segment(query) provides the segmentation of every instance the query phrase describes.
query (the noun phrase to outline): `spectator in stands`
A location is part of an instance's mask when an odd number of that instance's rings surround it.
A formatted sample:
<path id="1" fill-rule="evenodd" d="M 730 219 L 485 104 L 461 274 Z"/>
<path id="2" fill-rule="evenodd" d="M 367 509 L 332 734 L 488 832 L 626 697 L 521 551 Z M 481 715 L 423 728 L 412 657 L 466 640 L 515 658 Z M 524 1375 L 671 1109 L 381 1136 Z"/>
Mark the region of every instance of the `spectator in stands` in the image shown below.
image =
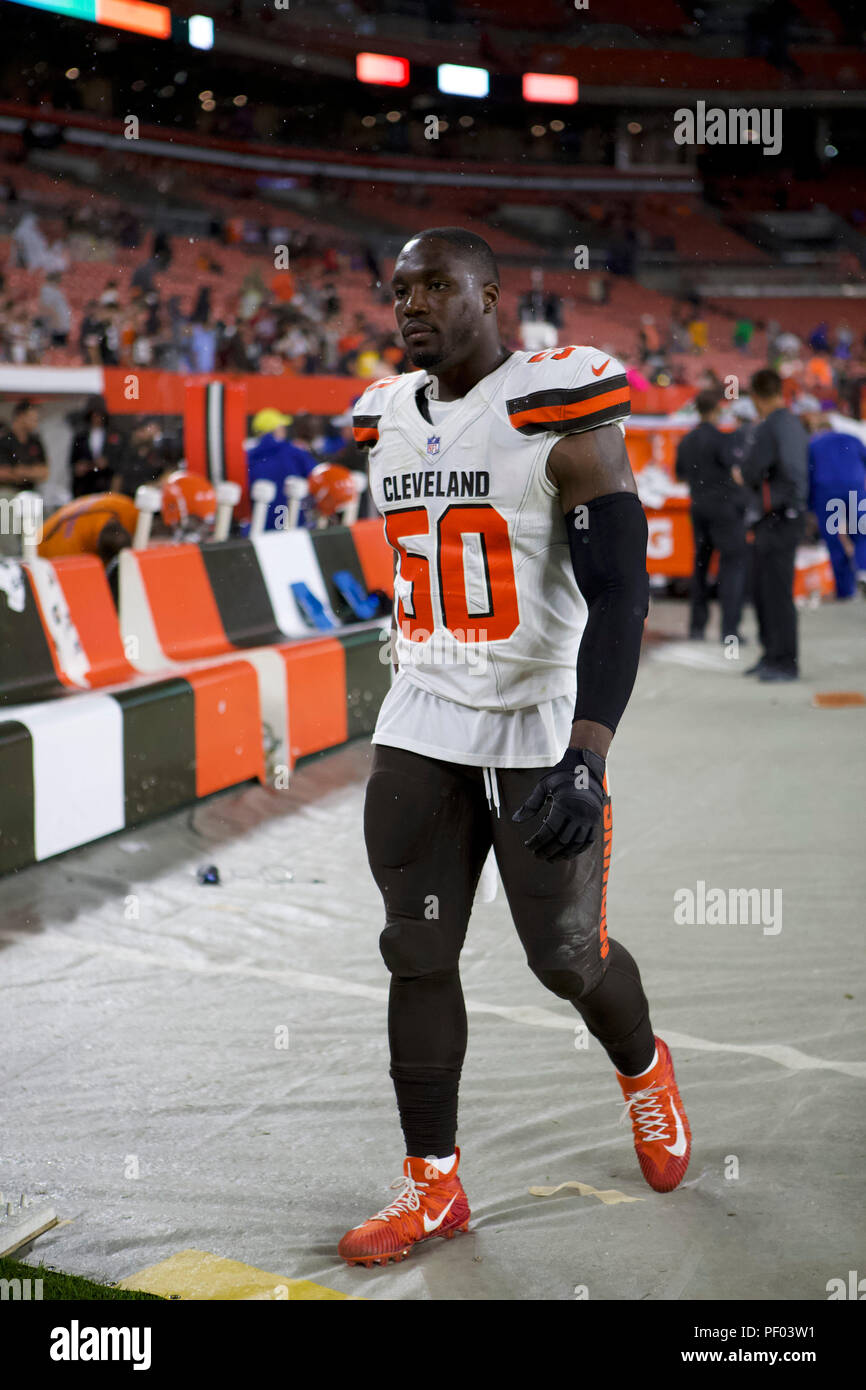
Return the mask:
<path id="1" fill-rule="evenodd" d="M 135 321 L 135 335 L 132 343 L 131 354 L 131 361 L 133 366 L 148 367 L 153 365 L 155 356 L 155 342 L 147 330 L 148 312 L 145 307 L 137 315 Z"/>
<path id="2" fill-rule="evenodd" d="M 276 272 L 270 282 L 270 290 L 278 304 L 286 305 L 292 302 L 295 295 L 295 280 L 289 269 L 280 272 Z"/>
<path id="3" fill-rule="evenodd" d="M 755 323 L 746 316 L 742 316 L 737 321 L 734 328 L 733 337 L 734 346 L 743 352 L 748 353 L 755 329 Z"/>
<path id="4" fill-rule="evenodd" d="M 0 487 L 10 488 L 12 493 L 22 490 L 31 490 L 47 480 L 49 472 L 45 450 L 38 431 L 38 407 L 27 399 L 17 401 L 13 410 L 10 430 L 0 438 Z"/>
<path id="5" fill-rule="evenodd" d="M 809 336 L 808 343 L 812 350 L 815 354 L 824 353 L 829 353 L 830 349 L 829 332 L 829 326 L 826 321 L 822 321 L 816 327 Z"/>
<path id="6" fill-rule="evenodd" d="M 239 305 L 239 314 L 242 320 L 252 317 L 265 297 L 266 289 L 260 270 L 256 269 L 247 274 L 241 286 Z"/>
<path id="7" fill-rule="evenodd" d="M 601 305 L 608 303 L 610 296 L 610 291 L 608 281 L 605 275 L 601 274 L 594 274 L 589 278 L 588 285 L 588 297 L 591 303 Z"/>
<path id="8" fill-rule="evenodd" d="M 691 350 L 696 354 L 700 354 L 707 350 L 708 342 L 708 325 L 706 320 L 700 312 L 696 311 L 688 323 L 688 333 L 691 345 Z"/>
<path id="9" fill-rule="evenodd" d="M 216 330 L 210 322 L 206 321 L 193 321 L 190 330 L 189 349 L 193 372 L 210 373 L 215 371 L 217 337 Z"/>
<path id="10" fill-rule="evenodd" d="M 31 329 L 28 315 L 25 306 L 15 306 L 10 300 L 0 320 L 0 330 L 2 330 L 2 346 L 4 358 L 15 364 L 24 364 L 31 360 Z"/>
<path id="11" fill-rule="evenodd" d="M 803 533 L 808 494 L 808 437 L 801 421 L 784 405 L 783 384 L 780 374 L 767 367 L 753 374 L 749 390 L 761 420 L 751 451 L 740 467 L 746 485 L 760 490 L 763 513 L 754 528 L 756 602 L 763 653 L 757 664 L 748 670 L 764 681 L 790 681 L 798 678 L 797 612 L 792 598 L 796 548 Z"/>
<path id="12" fill-rule="evenodd" d="M 199 287 L 190 319 L 192 325 L 207 323 L 211 316 L 211 285 L 204 284 Z"/>
<path id="13" fill-rule="evenodd" d="M 109 280 L 106 284 L 105 288 L 99 298 L 100 307 L 104 309 L 120 309 L 120 292 L 117 287 L 117 280 Z"/>
<path id="14" fill-rule="evenodd" d="M 154 232 L 153 242 L 151 254 L 152 259 L 156 264 L 159 270 L 165 270 L 170 266 L 173 256 L 170 237 L 167 231 L 161 228 Z"/>
<path id="15" fill-rule="evenodd" d="M 361 345 L 355 361 L 354 372 L 359 378 L 366 380 L 373 380 L 382 378 L 391 374 L 389 366 L 382 356 L 378 340 L 374 338 L 370 338 Z"/>
<path id="16" fill-rule="evenodd" d="M 691 340 L 689 335 L 688 326 L 691 315 L 685 305 L 678 305 L 673 311 L 670 328 L 670 351 L 674 353 L 684 353 L 689 351 L 691 347 Z"/>
<path id="17" fill-rule="evenodd" d="M 738 637 L 742 609 L 746 563 L 743 489 L 734 481 L 726 439 L 718 427 L 724 399 L 716 389 L 699 392 L 696 402 L 700 423 L 679 442 L 676 460 L 676 478 L 689 486 L 695 550 L 689 635 L 691 639 L 703 640 L 708 616 L 707 574 L 713 550 L 719 553 L 718 591 L 721 608 L 721 636 L 723 641 Z"/>
<path id="18" fill-rule="evenodd" d="M 850 328 L 845 325 L 841 325 L 837 330 L 835 337 L 834 356 L 838 359 L 847 361 L 851 358 L 854 335 Z"/>
<path id="19" fill-rule="evenodd" d="M 12 233 L 17 265 L 27 270 L 44 268 L 49 252 L 48 244 L 41 230 L 36 215 L 29 211 L 24 213 Z"/>
<path id="20" fill-rule="evenodd" d="M 84 427 L 74 434 L 71 445 L 69 462 L 70 488 L 74 498 L 108 492 L 115 471 L 109 458 L 109 450 L 115 451 L 119 444 L 119 435 L 110 431 L 107 411 L 101 402 L 95 402 L 87 408 L 84 419 Z"/>
<path id="21" fill-rule="evenodd" d="M 111 491 L 134 499 L 138 486 L 156 483 L 167 470 L 166 462 L 158 446 L 160 435 L 159 426 L 155 420 L 144 419 L 137 423 L 127 441 L 118 445 L 114 462 L 115 469 Z"/>
<path id="22" fill-rule="evenodd" d="M 79 330 L 79 350 L 85 363 L 104 365 L 105 329 L 104 317 L 100 314 L 98 302 L 93 299 L 86 304 Z"/>
<path id="23" fill-rule="evenodd" d="M 132 213 L 121 213 L 117 226 L 117 236 L 118 244 L 127 252 L 131 252 L 138 247 L 142 234 L 138 218 Z"/>
<path id="24" fill-rule="evenodd" d="M 277 511 L 286 507 L 285 482 L 290 477 L 308 478 L 318 462 L 313 454 L 289 439 L 288 431 L 293 419 L 274 408 L 265 408 L 257 413 L 252 422 L 253 433 L 259 440 L 249 451 L 247 461 L 249 486 L 264 478 L 276 484 L 276 494 L 267 511 L 265 529 L 277 529 L 277 522 L 285 517 L 285 510 Z M 301 440 L 308 431 L 308 421 L 301 420 Z M 301 505 L 301 524 L 305 524 L 305 503 Z M 310 417 L 309 429 L 314 425 L 313 417 Z"/>
<path id="25" fill-rule="evenodd" d="M 562 306 L 558 295 L 545 293 L 543 285 L 543 272 L 539 267 L 531 271 L 531 288 L 522 295 L 519 301 L 518 310 L 522 345 L 525 351 L 535 351 L 557 346 L 562 325 Z"/>
<path id="26" fill-rule="evenodd" d="M 833 395 L 833 373 L 828 351 L 816 351 L 812 357 L 807 360 L 804 371 L 803 384 L 808 392 L 814 393 L 820 397 Z"/>
<path id="27" fill-rule="evenodd" d="M 131 280 L 131 287 L 133 291 L 137 290 L 144 294 L 152 292 L 154 288 L 154 276 L 165 268 L 152 256 L 139 264 L 133 273 Z"/>
<path id="28" fill-rule="evenodd" d="M 60 284 L 61 277 L 59 272 L 52 272 L 47 275 L 40 291 L 39 302 L 40 312 L 53 346 L 62 347 L 67 345 L 71 324 L 71 310 L 65 294 Z"/>
<path id="29" fill-rule="evenodd" d="M 638 335 L 638 350 L 641 363 L 645 363 L 650 359 L 659 358 L 662 348 L 661 339 L 653 314 L 642 314 L 641 319 L 641 325 Z"/>

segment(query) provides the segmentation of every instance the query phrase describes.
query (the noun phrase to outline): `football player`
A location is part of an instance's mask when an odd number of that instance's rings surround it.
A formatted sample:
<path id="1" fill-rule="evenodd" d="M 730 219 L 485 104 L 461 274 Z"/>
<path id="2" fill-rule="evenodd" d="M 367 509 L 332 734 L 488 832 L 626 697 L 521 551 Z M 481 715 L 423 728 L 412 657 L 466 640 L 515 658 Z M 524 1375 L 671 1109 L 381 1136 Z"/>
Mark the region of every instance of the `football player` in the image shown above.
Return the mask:
<path id="1" fill-rule="evenodd" d="M 621 362 L 589 346 L 511 352 L 496 327 L 500 277 L 488 243 L 461 228 L 435 228 L 412 237 L 397 257 L 392 283 L 397 323 L 416 371 L 372 383 L 354 406 L 355 439 L 369 449 L 371 494 L 396 557 L 393 633 L 396 675 L 378 717 L 364 815 L 367 856 L 386 909 L 380 948 L 390 973 L 389 1022 L 391 1069 L 407 1153 L 396 1199 L 344 1236 L 338 1251 L 350 1264 L 404 1259 L 416 1242 L 465 1230 L 471 1212 L 458 1174 L 457 1097 L 468 1029 L 457 967 L 476 888 L 491 846 L 529 967 L 546 988 L 573 1005 L 612 1062 L 629 1113 L 641 1171 L 654 1190 L 667 1193 L 681 1182 L 689 1162 L 690 1134 L 667 1045 L 654 1034 L 637 965 L 625 947 L 607 935 L 606 900 L 613 828 L 605 759 L 634 684 L 649 591 L 646 563 L 647 528 L 623 441 L 630 394 Z"/>

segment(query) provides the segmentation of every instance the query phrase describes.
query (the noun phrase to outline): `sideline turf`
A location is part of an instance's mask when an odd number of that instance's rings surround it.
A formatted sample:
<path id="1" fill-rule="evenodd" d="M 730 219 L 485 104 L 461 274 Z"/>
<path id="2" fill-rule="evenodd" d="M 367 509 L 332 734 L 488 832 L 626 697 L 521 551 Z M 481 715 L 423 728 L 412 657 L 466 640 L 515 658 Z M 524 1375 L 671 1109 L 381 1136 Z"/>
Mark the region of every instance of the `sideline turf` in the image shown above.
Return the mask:
<path id="1" fill-rule="evenodd" d="M 42 1300 L 90 1301 L 99 1300 L 149 1300 L 164 1301 L 160 1295 L 124 1289 L 98 1283 L 79 1276 L 70 1275 L 46 1268 L 41 1264 L 37 1267 L 21 1263 L 8 1257 L 0 1257 L 0 1280 L 30 1279 L 31 1300 L 35 1295 L 34 1280 L 39 1279 L 43 1280 Z M 13 1295 L 10 1289 L 6 1294 L 6 1299 L 11 1299 Z"/>

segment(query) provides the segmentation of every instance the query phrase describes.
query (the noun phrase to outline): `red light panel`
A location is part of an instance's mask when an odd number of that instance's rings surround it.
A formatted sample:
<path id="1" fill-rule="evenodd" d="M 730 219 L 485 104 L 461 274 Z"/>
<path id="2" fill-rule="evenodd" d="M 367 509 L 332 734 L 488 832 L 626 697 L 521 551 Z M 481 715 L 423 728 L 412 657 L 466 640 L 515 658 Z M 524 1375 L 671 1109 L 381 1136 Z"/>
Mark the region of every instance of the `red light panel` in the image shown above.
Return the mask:
<path id="1" fill-rule="evenodd" d="M 403 87 L 409 83 L 409 62 L 405 58 L 371 53 L 358 53 L 356 57 L 356 76 L 359 81 L 370 84 Z"/>
<path id="2" fill-rule="evenodd" d="M 578 100 L 578 78 L 566 75 L 531 73 L 524 73 L 522 81 L 522 93 L 525 101 L 553 104 L 575 104 Z"/>

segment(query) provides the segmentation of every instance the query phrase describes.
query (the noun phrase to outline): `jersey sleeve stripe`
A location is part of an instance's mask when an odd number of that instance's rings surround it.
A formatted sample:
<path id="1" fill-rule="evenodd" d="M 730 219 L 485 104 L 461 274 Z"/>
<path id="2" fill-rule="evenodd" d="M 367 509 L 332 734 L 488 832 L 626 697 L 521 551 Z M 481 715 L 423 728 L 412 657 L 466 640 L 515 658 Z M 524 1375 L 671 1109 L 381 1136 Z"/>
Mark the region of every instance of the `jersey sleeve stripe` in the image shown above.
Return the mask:
<path id="1" fill-rule="evenodd" d="M 582 430 L 630 414 L 630 393 L 626 379 L 620 375 L 605 382 L 571 390 L 539 392 L 507 403 L 510 423 L 520 432 L 530 434 L 553 430 L 563 432 L 576 426 Z"/>
<path id="2" fill-rule="evenodd" d="M 378 425 L 381 418 L 381 415 L 355 415 L 353 419 L 353 435 L 356 443 L 360 446 L 370 446 L 377 443 L 379 439 Z"/>

